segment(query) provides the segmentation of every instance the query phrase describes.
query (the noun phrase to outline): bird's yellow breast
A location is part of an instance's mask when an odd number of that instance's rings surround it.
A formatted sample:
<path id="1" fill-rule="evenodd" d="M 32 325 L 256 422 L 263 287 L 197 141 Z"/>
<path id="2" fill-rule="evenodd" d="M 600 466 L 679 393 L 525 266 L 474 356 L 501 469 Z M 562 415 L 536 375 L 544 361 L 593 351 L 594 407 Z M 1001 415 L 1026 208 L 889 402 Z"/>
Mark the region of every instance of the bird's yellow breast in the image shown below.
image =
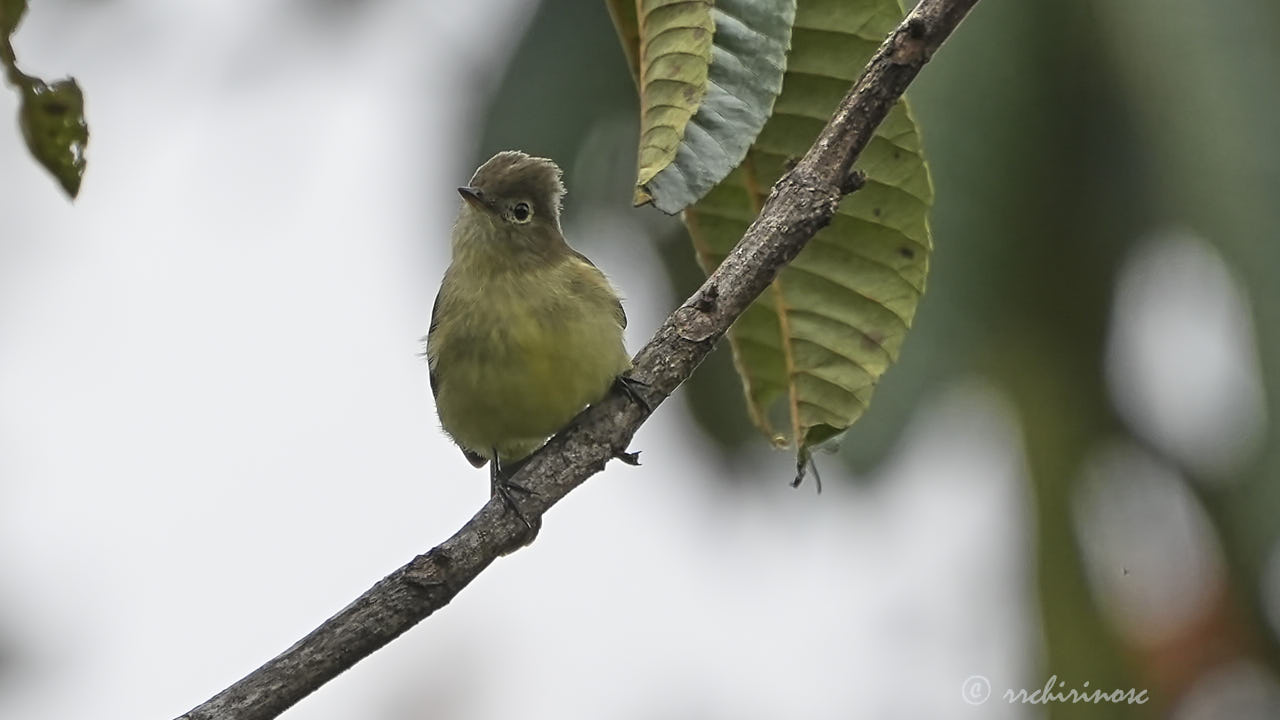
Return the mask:
<path id="1" fill-rule="evenodd" d="M 438 387 L 437 406 L 443 427 L 462 447 L 489 458 L 495 448 L 504 460 L 517 459 L 533 451 L 587 405 L 603 397 L 616 377 L 630 366 L 616 312 L 616 297 L 599 271 L 574 257 L 554 265 L 500 276 L 466 277 L 467 267 L 451 267 L 442 286 L 438 314 L 441 319 L 427 347 Z"/>

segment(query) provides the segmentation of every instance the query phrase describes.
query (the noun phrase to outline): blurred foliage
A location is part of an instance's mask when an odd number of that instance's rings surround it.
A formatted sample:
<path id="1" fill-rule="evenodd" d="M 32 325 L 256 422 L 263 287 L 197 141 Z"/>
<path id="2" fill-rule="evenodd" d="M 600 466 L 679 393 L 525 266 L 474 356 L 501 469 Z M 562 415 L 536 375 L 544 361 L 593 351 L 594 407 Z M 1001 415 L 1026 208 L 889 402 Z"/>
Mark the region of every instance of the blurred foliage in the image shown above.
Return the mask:
<path id="1" fill-rule="evenodd" d="M 27 8 L 26 0 L 0 0 L 0 35 L 5 36 L 7 42 L 8 36 L 12 34 L 20 22 Z"/>
<path id="2" fill-rule="evenodd" d="M 637 100 L 623 53 L 603 2 L 580 3 L 573 0 L 548 0 L 539 6 L 512 56 L 506 74 L 483 115 L 475 166 L 495 152 L 513 147 L 556 159 L 566 174 L 566 186 L 576 195 L 584 184 L 574 182 L 574 170 L 585 139 L 595 127 L 618 116 L 636 117 Z M 634 134 L 634 128 L 613 128 L 619 146 L 629 129 Z M 627 144 L 634 148 L 634 135 L 626 138 Z M 559 108 L 572 108 L 573 112 L 562 112 Z"/>
<path id="3" fill-rule="evenodd" d="M 901 424 L 912 405 L 956 376 L 978 372 L 1005 386 L 1019 413 L 1034 490 L 1041 611 L 1048 653 L 1045 666 L 1069 684 L 1127 688 L 1141 686 L 1098 614 L 1089 593 L 1069 513 L 1072 486 L 1087 452 L 1113 428 L 1101 364 L 1114 276 L 1127 248 L 1150 215 L 1144 195 L 1131 183 L 1140 168 L 1133 129 L 1118 107 L 1119 99 L 1102 62 L 1086 5 L 1070 2 L 1034 3 L 995 2 L 981 5 L 922 76 L 913 92 L 931 150 L 939 198 L 933 220 L 937 242 L 932 283 L 913 335 L 923 347 L 908 344 L 904 357 L 933 352 L 933 366 L 914 378 L 915 362 L 885 384 L 880 400 Z M 1052 707 L 1053 717 L 1131 716 L 1132 709 L 1063 705 Z M 857 427 L 845 443 L 858 448 Z"/>
<path id="4" fill-rule="evenodd" d="M 911 92 L 929 150 L 937 197 L 932 222 L 937 243 L 928 291 L 898 365 L 885 376 L 872 409 L 846 436 L 841 455 L 858 472 L 876 467 L 892 451 L 913 411 L 955 379 L 980 375 L 1011 400 L 1020 424 L 1031 489 L 1036 577 L 1046 655 L 1039 671 L 1078 686 L 1159 688 L 1149 706 L 1052 705 L 1043 709 L 1056 718 L 1161 717 L 1223 658 L 1252 658 L 1275 671 L 1280 665 L 1275 630 L 1265 623 L 1260 578 L 1280 539 L 1280 393 L 1280 282 L 1280 244 L 1273 241 L 1280 217 L 1280 99 L 1273 79 L 1280 74 L 1280 6 L 1270 0 L 1229 0 L 1212 6 L 1190 0 L 1048 0 L 1039 3 L 983 0 L 922 75 Z M 1207 485 L 1179 468 L 1211 519 L 1229 573 L 1221 605 L 1202 619 L 1197 641 L 1155 650 L 1135 647 L 1100 612 L 1086 576 L 1071 514 L 1086 459 L 1101 446 L 1118 441 L 1138 446 L 1176 467 L 1142 429 L 1121 419 L 1107 385 L 1103 366 L 1116 278 L 1134 243 L 1155 230 L 1186 226 L 1217 246 L 1244 282 L 1253 311 L 1269 418 L 1261 451 L 1230 481 Z M 637 112 L 627 65 L 603 7 L 549 0 L 537 11 L 488 114 L 484 148 L 531 146 L 564 159 L 576 158 L 593 122 Z M 744 440 L 743 430 L 724 423 L 744 402 L 720 350 L 683 393 L 699 423 L 731 454 Z M 683 301 L 696 282 L 686 249 L 662 233 L 661 254 L 672 275 L 673 304 Z M 550 102 L 529 102 L 531 76 L 544 78 Z"/>
<path id="5" fill-rule="evenodd" d="M 26 74 L 19 69 L 10 36 L 19 24 L 26 10 L 26 0 L 0 0 L 0 60 L 8 82 L 19 90 L 22 98 L 18 121 L 29 150 L 35 159 L 54 175 L 69 197 L 74 199 L 78 193 L 86 165 L 85 151 L 88 140 L 88 129 L 84 114 L 83 94 L 73 77 L 49 83 Z"/>
<path id="6" fill-rule="evenodd" d="M 1213 182 L 1184 182 L 1197 174 L 1194 167 L 1168 168 L 1169 160 L 1239 134 L 1214 118 L 1189 119 L 1188 107 L 1237 115 L 1249 102 L 1273 105 L 1241 113 L 1250 118 L 1272 117 L 1268 134 L 1258 122 L 1247 145 L 1271 152 L 1271 193 L 1277 189 L 1275 90 L 1224 99 L 1220 83 L 1267 44 L 1260 36 L 1251 47 L 1203 32 L 1203 28 L 1238 22 L 1231 12 L 1199 10 L 1203 26 L 1175 9 L 1149 2 L 1145 14 L 1128 4 L 1055 2 L 1030 5 L 995 1 L 981 6 L 913 89 L 930 144 L 939 196 L 934 222 L 939 240 L 930 296 L 923 306 L 913 341 L 948 349 L 928 358 L 929 349 L 910 344 L 902 368 L 886 382 L 877 410 L 903 421 L 912 405 L 956 374 L 979 372 L 1003 385 L 1018 407 L 1035 494 L 1038 531 L 1037 562 L 1049 667 L 1062 678 L 1105 679 L 1126 687 L 1156 682 L 1100 621 L 1085 583 L 1068 512 L 1085 455 L 1115 436 L 1143 441 L 1118 420 L 1103 377 L 1104 347 L 1115 275 L 1133 242 L 1154 227 L 1190 223 L 1227 252 L 1244 250 L 1254 274 L 1249 288 L 1255 302 L 1272 418 L 1276 416 L 1274 379 L 1280 378 L 1274 334 L 1280 299 L 1259 270 L 1280 268 L 1274 243 L 1258 242 L 1277 221 L 1273 203 L 1256 203 L 1253 218 L 1240 223 L 1239 208 L 1202 214 L 1206 203 L 1241 197 L 1225 173 Z M 1276 539 L 1276 428 L 1269 427 L 1271 457 L 1219 498 L 1205 498 L 1228 556 L 1241 606 L 1237 618 L 1274 664 L 1275 638 L 1259 613 L 1261 559 Z M 1185 34 L 1161 48 L 1135 49 L 1137 37 L 1150 38 L 1156 17 Z M 1166 84 L 1178 90 L 1158 112 L 1144 107 L 1143 93 Z M 1221 64 L 1218 82 L 1186 82 L 1209 59 Z M 1166 687 L 1150 712 L 1161 714 L 1185 687 Z M 1117 69 L 1136 61 L 1146 82 L 1126 84 Z M 1093 708 L 1054 707 L 1054 717 L 1098 717 Z M 1160 144 L 1175 116 L 1186 133 L 1170 144 Z M 1205 648 L 1182 648 L 1182 663 L 1195 666 Z M 850 437 L 863 462 L 877 458 Z M 947 366 L 919 367 L 937 357 L 947 357 Z M 886 424 L 867 421 L 850 435 L 868 427 L 883 431 Z M 1130 15 L 1125 29 L 1107 15 Z M 1238 493 L 1241 513 L 1225 511 Z M 1250 542 L 1232 541 L 1249 528 Z M 1185 93 L 1196 90 L 1212 95 L 1193 99 Z M 1231 45 L 1239 57 L 1221 51 Z"/>
<path id="7" fill-rule="evenodd" d="M 1229 0 L 1209 6 L 1188 0 L 1136 0 L 1114 6 L 1099 2 L 1098 32 L 1108 40 L 1108 60 L 1117 64 L 1128 111 L 1139 126 L 1151 171 L 1145 178 L 1162 219 L 1190 226 L 1218 247 L 1245 283 L 1253 309 L 1269 418 L 1262 454 L 1236 478 L 1212 491 L 1199 487 L 1224 534 L 1223 538 L 1245 573 L 1255 578 L 1280 539 L 1280 375 L 1280 286 L 1275 277 L 1280 268 L 1280 244 L 1276 240 L 1280 216 L 1280 95 L 1275 78 L 1280 75 L 1280 4 L 1258 0 Z M 1135 45 L 1130 39 L 1139 33 L 1144 41 Z"/>

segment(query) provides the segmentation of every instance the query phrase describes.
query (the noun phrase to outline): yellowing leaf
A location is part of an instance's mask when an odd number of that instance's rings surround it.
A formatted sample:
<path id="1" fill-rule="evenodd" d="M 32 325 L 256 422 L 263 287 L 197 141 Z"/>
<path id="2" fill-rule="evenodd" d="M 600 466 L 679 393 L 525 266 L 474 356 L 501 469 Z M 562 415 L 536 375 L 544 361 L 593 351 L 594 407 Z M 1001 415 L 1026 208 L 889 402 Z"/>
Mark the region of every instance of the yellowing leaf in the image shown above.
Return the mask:
<path id="1" fill-rule="evenodd" d="M 668 214 L 678 212 L 703 196 L 740 163 L 766 121 L 781 86 L 796 0 L 607 0 L 640 91 L 641 121 L 635 203 L 651 203 Z"/>

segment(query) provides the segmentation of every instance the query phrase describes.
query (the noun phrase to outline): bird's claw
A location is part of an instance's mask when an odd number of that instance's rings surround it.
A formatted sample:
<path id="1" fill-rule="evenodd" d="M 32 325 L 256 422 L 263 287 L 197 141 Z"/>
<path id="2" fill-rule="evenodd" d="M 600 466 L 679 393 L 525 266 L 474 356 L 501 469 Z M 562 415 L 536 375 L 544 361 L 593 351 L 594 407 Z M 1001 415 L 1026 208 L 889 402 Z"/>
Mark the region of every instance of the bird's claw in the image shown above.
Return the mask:
<path id="1" fill-rule="evenodd" d="M 510 475 L 520 468 L 521 463 L 516 463 L 509 467 L 503 467 L 498 460 L 498 455 L 495 448 L 494 458 L 491 462 L 491 496 L 500 497 L 508 509 L 512 511 L 529 530 L 536 534 L 540 526 L 540 518 L 531 519 L 522 512 L 512 495 L 513 491 L 522 493 L 532 497 L 542 497 L 539 493 L 511 480 Z"/>
<path id="2" fill-rule="evenodd" d="M 615 385 L 625 394 L 644 409 L 646 414 L 652 414 L 653 410 L 653 406 L 644 396 L 642 390 L 652 389 L 648 383 L 627 375 L 619 375 L 615 381 Z"/>

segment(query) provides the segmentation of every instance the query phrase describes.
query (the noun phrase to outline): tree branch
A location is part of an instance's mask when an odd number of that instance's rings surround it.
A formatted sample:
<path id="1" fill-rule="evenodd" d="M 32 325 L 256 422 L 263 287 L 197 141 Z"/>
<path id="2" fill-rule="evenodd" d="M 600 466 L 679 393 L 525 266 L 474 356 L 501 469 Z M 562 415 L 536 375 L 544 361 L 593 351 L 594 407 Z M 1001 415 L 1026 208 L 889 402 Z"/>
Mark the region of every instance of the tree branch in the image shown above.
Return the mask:
<path id="1" fill-rule="evenodd" d="M 686 303 L 673 312 L 635 359 L 632 376 L 646 384 L 637 390 L 653 408 L 685 381 L 737 318 L 832 217 L 843 195 L 859 186 L 850 168 L 901 93 L 978 0 L 922 0 L 880 47 L 806 155 L 773 188 L 760 213 L 733 251 Z M 492 499 L 451 538 L 392 573 L 293 646 L 178 720 L 269 720 L 442 607 L 497 558 L 532 541 L 528 527 L 498 499 Z M 520 468 L 512 480 L 533 493 L 515 495 L 522 515 L 534 520 L 624 450 L 650 411 L 626 393 L 618 391 L 587 410 Z"/>

